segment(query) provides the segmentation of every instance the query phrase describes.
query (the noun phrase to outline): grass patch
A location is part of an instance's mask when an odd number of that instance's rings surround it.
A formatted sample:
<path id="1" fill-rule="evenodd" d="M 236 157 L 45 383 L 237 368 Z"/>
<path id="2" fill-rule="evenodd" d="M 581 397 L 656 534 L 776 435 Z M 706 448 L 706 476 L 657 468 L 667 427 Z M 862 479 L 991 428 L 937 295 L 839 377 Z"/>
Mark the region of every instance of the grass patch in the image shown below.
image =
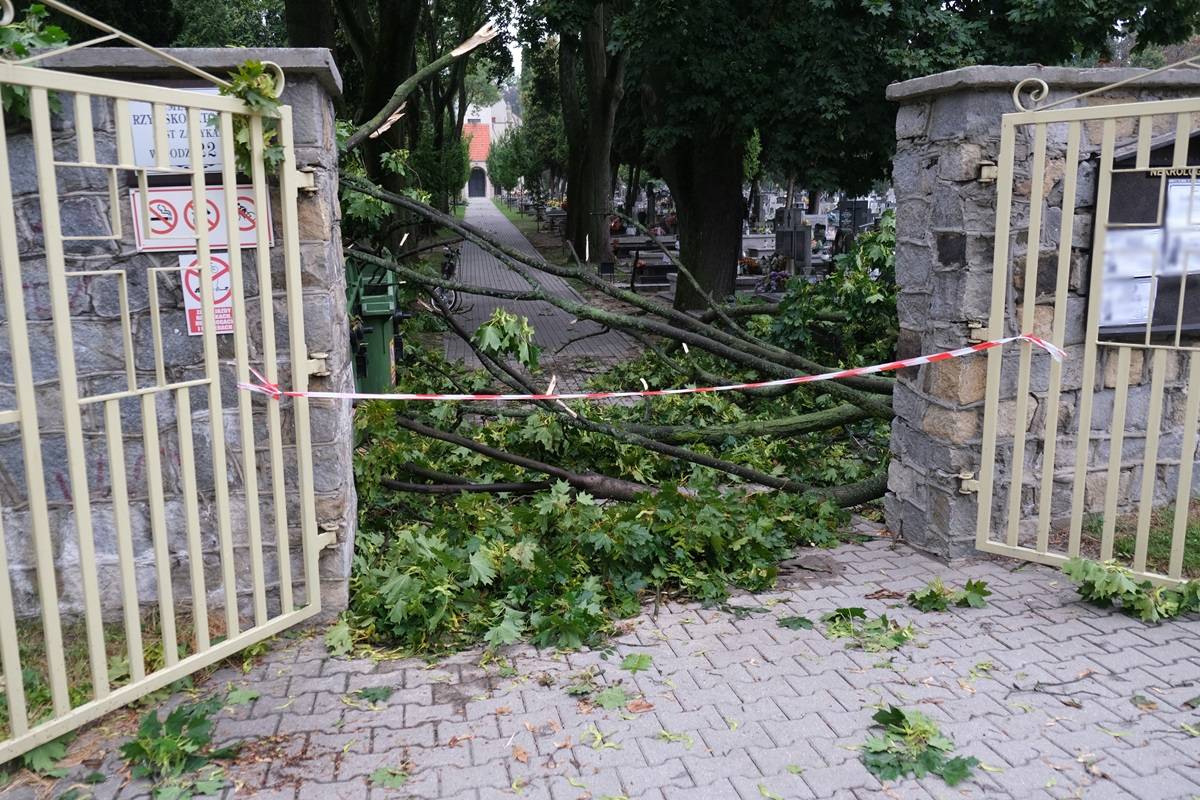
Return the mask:
<path id="1" fill-rule="evenodd" d="M 53 716 L 53 704 L 42 622 L 40 618 L 17 620 L 17 630 L 27 713 L 31 727 Z M 64 621 L 62 625 L 63 652 L 70 705 L 75 708 L 93 699 L 93 687 L 85 622 L 80 619 Z M 104 626 L 106 663 L 110 690 L 127 685 L 131 677 L 124 623 L 116 622 Z M 159 617 L 155 610 L 144 613 L 141 626 L 144 668 L 147 675 L 166 667 Z M 181 616 L 176 618 L 176 634 L 178 654 L 181 659 L 195 652 L 195 630 L 191 620 Z M 266 643 L 257 643 L 226 661 L 241 664 L 247 671 L 255 658 L 267 649 Z M 225 637 L 224 614 L 209 612 L 210 643 L 217 644 Z M 215 664 L 179 681 L 153 696 L 188 687 L 221 665 Z M 0 736 L 11 736 L 7 692 L 0 692 Z"/>
<path id="2" fill-rule="evenodd" d="M 1173 507 L 1156 509 L 1151 514 L 1149 537 L 1147 547 L 1147 570 L 1165 574 L 1168 570 L 1171 553 L 1175 512 Z M 1184 577 L 1193 578 L 1200 577 L 1200 498 L 1193 498 L 1189 510 L 1185 539 L 1182 571 Z M 1113 554 L 1117 561 L 1128 564 L 1132 562 L 1136 544 L 1137 514 L 1120 515 L 1116 520 Z M 1104 519 L 1102 514 L 1093 514 L 1085 518 L 1083 529 L 1084 540 L 1098 552 L 1101 545 Z"/>

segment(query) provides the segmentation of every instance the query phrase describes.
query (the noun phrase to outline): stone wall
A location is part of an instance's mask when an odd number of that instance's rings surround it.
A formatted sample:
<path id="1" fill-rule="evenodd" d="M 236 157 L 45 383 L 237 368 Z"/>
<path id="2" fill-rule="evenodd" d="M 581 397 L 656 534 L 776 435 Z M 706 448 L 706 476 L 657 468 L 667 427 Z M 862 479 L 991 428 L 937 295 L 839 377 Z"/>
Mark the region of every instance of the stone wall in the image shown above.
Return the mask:
<path id="1" fill-rule="evenodd" d="M 172 50 L 179 58 L 220 75 L 247 59 L 268 59 L 282 66 L 287 79 L 282 101 L 293 108 L 297 166 L 315 173 L 315 192 L 300 192 L 298 206 L 305 332 L 309 354 L 327 353 L 328 374 L 311 378 L 314 390 L 353 390 L 337 197 L 337 159 L 333 105 L 342 85 L 328 50 Z M 35 380 L 61 611 L 69 616 L 82 610 L 78 543 L 67 468 L 68 460 L 49 298 L 32 138 L 27 125 L 9 124 L 8 151 Z M 207 388 L 189 390 L 205 580 L 210 609 L 223 604 L 215 482 L 227 483 L 231 497 L 231 528 L 243 614 L 249 609 L 250 572 L 248 521 L 255 514 L 261 522 L 269 609 L 277 612 L 279 580 L 266 402 L 255 397 L 253 421 L 259 503 L 247 508 L 244 477 L 248 462 L 241 448 L 232 334 L 218 337 L 227 474 L 214 475 Z M 122 270 L 126 278 L 137 382 L 142 389 L 156 384 L 148 271 L 155 268 L 166 380 L 204 378 L 203 337 L 186 334 L 178 253 L 137 253 L 131 233 L 131 172 L 120 173 L 118 205 L 125 234 L 120 240 L 66 242 L 67 271 Z M 319 557 L 323 605 L 332 612 L 345 606 L 356 515 L 352 467 L 352 425 L 349 404 L 315 400 L 311 405 L 318 528 L 335 540 Z M 125 391 L 127 377 L 117 279 L 112 276 L 68 277 L 71 319 L 80 395 Z M 18 615 L 29 616 L 40 611 L 22 450 L 17 425 L 0 425 L 0 503 Z M 84 406 L 85 451 L 100 586 L 107 618 L 121 609 L 117 541 L 103 405 Z M 165 391 L 156 400 L 173 589 L 179 606 L 191 603 L 183 461 L 174 395 Z M 154 603 L 157 589 L 142 414 L 139 402 L 125 399 L 120 408 L 138 592 L 143 603 Z M 63 235 L 107 233 L 111 229 L 107 174 L 101 170 L 60 167 L 57 172 Z M 188 87 L 201 84 L 139 49 L 101 48 L 57 56 L 47 65 L 55 69 Z M 297 603 L 304 598 L 297 495 L 295 437 L 290 404 L 282 405 L 284 463 L 292 570 Z M 270 256 L 278 360 L 285 385 L 290 379 L 279 185 L 272 179 L 270 189 L 276 243 Z M 251 364 L 262 364 L 261 297 L 253 248 L 243 250 L 243 287 Z M 93 128 L 99 162 L 115 159 L 115 110 L 111 100 L 93 97 Z M 53 119 L 55 152 L 59 159 L 76 160 L 73 97 L 63 94 Z M 15 408 L 7 319 L 0 319 L 0 409 Z"/>
<path id="2" fill-rule="evenodd" d="M 996 337 L 1018 333 L 1028 238 L 1033 126 L 1018 127 L 1014 184 L 1010 281 L 1003 331 L 985 331 L 990 314 L 997 183 L 980 179 L 983 165 L 997 162 L 1002 114 L 1013 111 L 1012 90 L 1020 80 L 1039 76 L 1053 89 L 1047 103 L 1143 73 L 1139 70 L 993 67 L 971 67 L 891 85 L 886 96 L 899 104 L 893 178 L 897 201 L 897 267 L 900 358 L 961 347 L 983 333 Z M 904 370 L 898 376 L 886 512 L 889 527 L 915 546 L 949 558 L 973 552 L 978 499 L 963 478 L 978 477 L 987 359 L 981 355 Z M 1083 124 L 1071 250 L 1062 394 L 1056 409 L 1047 408 L 1048 357 L 1033 357 L 1021 508 L 1023 537 L 1032 531 L 1043 468 L 1055 469 L 1053 519 L 1059 524 L 1070 508 L 1089 274 L 1100 123 Z M 1041 229 L 1038 244 L 1036 332 L 1049 337 L 1054 310 L 1054 286 L 1063 213 L 1063 179 L 1066 152 L 1065 125 L 1049 126 Z M 1180 456 L 1186 352 L 1169 352 L 1155 503 L 1173 503 Z M 1085 505 L 1088 513 L 1102 510 L 1117 361 L 1115 351 L 1102 349 L 1092 422 Z M 1133 352 L 1124 458 L 1120 479 L 1119 511 L 1136 508 L 1149 399 L 1149 359 Z M 1018 346 L 1004 352 L 992 530 L 1005 525 L 1014 427 Z M 1106 104 L 1197 95 L 1200 78 L 1194 71 L 1173 71 L 1071 104 Z M 1054 465 L 1042 464 L 1046 414 L 1057 413 L 1060 432 Z M 1117 152 L 1136 141 L 1135 120 L 1117 123 Z M 1154 135 L 1174 132 L 1174 116 L 1154 119 Z"/>

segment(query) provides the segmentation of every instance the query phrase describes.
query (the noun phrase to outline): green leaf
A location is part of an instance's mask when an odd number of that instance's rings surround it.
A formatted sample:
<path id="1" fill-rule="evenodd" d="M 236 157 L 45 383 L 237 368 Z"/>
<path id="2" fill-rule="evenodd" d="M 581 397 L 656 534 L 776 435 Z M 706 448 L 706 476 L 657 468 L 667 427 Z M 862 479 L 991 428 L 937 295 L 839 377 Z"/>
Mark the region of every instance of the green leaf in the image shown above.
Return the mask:
<path id="1" fill-rule="evenodd" d="M 652 665 L 652 658 L 649 654 L 639 653 L 632 653 L 625 656 L 620 666 L 623 669 L 635 674 L 640 671 L 648 670 Z"/>
<path id="2" fill-rule="evenodd" d="M 948 786 L 954 786 L 969 778 L 972 770 L 979 762 L 975 757 L 956 757 L 948 760 L 942 765 L 939 774 Z"/>
<path id="3" fill-rule="evenodd" d="M 607 710 L 612 710 L 620 708 L 626 705 L 629 701 L 629 696 L 623 688 L 616 686 L 611 686 L 596 694 L 595 699 L 595 704 Z"/>
<path id="4" fill-rule="evenodd" d="M 230 707 L 244 705 L 253 701 L 260 697 L 260 692 L 254 689 L 246 687 L 237 687 L 231 689 L 227 694 L 225 700 L 225 706 Z"/>
<path id="5" fill-rule="evenodd" d="M 800 616 L 789 616 L 778 619 L 779 626 L 785 628 L 793 630 L 808 630 L 814 627 L 813 621 L 806 617 Z"/>
<path id="6" fill-rule="evenodd" d="M 21 758 L 24 766 L 31 771 L 46 777 L 64 777 L 67 773 L 67 769 L 57 767 L 59 762 L 67 755 L 67 747 L 74 735 L 69 734 L 38 746 L 24 753 Z"/>
<path id="7" fill-rule="evenodd" d="M 362 688 L 353 693 L 355 696 L 371 704 L 376 704 L 385 702 L 392 696 L 395 690 L 392 686 L 373 686 Z"/>
<path id="8" fill-rule="evenodd" d="M 409 777 L 408 773 L 404 769 L 397 767 L 380 767 L 372 772 L 369 779 L 372 784 L 382 788 L 395 789 L 401 789 L 408 781 Z"/>
<path id="9" fill-rule="evenodd" d="M 489 554 L 485 549 L 481 548 L 470 556 L 469 562 L 470 574 L 467 582 L 467 586 L 488 585 L 495 579 L 496 571 Z"/>
<path id="10" fill-rule="evenodd" d="M 353 638 L 349 623 L 345 618 L 341 618 L 332 625 L 325 634 L 324 641 L 330 654 L 334 656 L 346 656 L 353 650 Z"/>
<path id="11" fill-rule="evenodd" d="M 768 800 L 784 800 L 784 798 L 770 790 L 763 784 L 758 784 L 757 787 L 760 795 Z"/>

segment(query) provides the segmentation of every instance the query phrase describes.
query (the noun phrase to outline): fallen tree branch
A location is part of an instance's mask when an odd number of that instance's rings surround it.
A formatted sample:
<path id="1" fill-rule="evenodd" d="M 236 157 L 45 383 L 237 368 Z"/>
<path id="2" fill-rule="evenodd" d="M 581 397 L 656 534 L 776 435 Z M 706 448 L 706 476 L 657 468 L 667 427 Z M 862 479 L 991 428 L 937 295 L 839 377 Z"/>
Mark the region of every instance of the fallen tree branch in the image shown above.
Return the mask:
<path id="1" fill-rule="evenodd" d="M 819 489 L 798 481 L 773 475 L 749 467 L 641 435 L 627 428 L 589 419 L 578 411 L 570 409 L 563 402 L 553 405 L 542 401 L 541 406 L 552 413 L 562 414 L 564 424 L 609 436 L 624 443 L 642 447 L 672 458 L 717 470 L 754 483 L 789 492 L 802 494 L 812 492 L 831 495 L 832 490 Z M 537 393 L 529 379 L 503 361 L 481 351 L 467 332 L 455 318 L 446 317 L 451 328 L 473 351 L 488 370 L 515 389 L 529 393 Z M 866 501 L 856 500 L 852 505 Z"/>
<path id="2" fill-rule="evenodd" d="M 775 419 L 751 420 L 732 424 L 707 427 L 673 426 L 629 425 L 628 430 L 666 443 L 681 444 L 705 443 L 718 446 L 730 437 L 755 436 L 769 436 L 774 437 L 791 436 L 825 430 L 869 418 L 870 414 L 850 403 L 835 408 Z"/>
<path id="3" fill-rule="evenodd" d="M 495 448 L 466 437 L 434 428 L 398 414 L 395 419 L 399 426 L 417 434 L 466 448 L 495 460 L 565 481 L 577 490 L 584 491 L 598 498 L 632 501 L 642 494 L 657 491 L 653 487 L 596 473 L 579 473 Z"/>
<path id="4" fill-rule="evenodd" d="M 549 303 L 579 318 L 587 319 L 622 330 L 635 330 L 679 341 L 775 377 L 793 377 L 796 371 L 771 360 L 755 356 L 692 331 L 681 329 L 655 319 L 623 315 L 567 298 L 551 294 L 537 287 L 523 292 L 500 290 L 448 281 L 362 252 L 350 251 L 347 255 L 393 271 L 414 282 L 427 287 L 437 287 L 505 299 L 536 300 Z M 865 378 L 842 381 L 829 381 L 811 385 L 815 390 L 825 392 L 870 411 L 876 416 L 890 420 L 893 415 L 890 400 L 879 395 L 854 389 L 851 385 Z"/>
<path id="5" fill-rule="evenodd" d="M 344 144 L 343 150 L 348 152 L 360 146 L 366 141 L 385 132 L 399 117 L 396 113 L 408 98 L 420 84 L 474 49 L 486 43 L 497 36 L 500 31 L 489 21 L 470 38 L 458 47 L 429 63 L 407 78 L 398 86 L 389 100 L 374 116 L 354 131 Z"/>
<path id="6" fill-rule="evenodd" d="M 577 279 L 609 296 L 669 321 L 670 325 L 656 324 L 656 332 L 668 338 L 682 339 L 680 334 L 687 332 L 701 338 L 688 343 L 778 378 L 801 372 L 810 375 L 835 370 L 774 346 L 764 347 L 704 323 L 693 316 L 611 284 L 589 270 L 555 265 L 538 256 L 535 261 L 530 261 L 531 255 L 503 245 L 473 226 L 412 199 L 379 188 L 368 182 L 353 178 L 345 178 L 343 183 L 350 188 L 421 215 L 457 233 L 480 246 L 536 287 L 538 282 L 529 270 L 540 270 L 559 277 Z M 848 402 L 861 402 L 879 409 L 887 408 L 886 417 L 891 417 L 890 405 L 866 397 L 867 393 L 892 394 L 894 380 L 873 375 L 844 379 L 839 385 L 820 387 L 815 390 L 833 394 Z M 599 309 L 592 312 L 576 314 L 624 329 L 620 321 L 633 318 L 608 312 L 606 319 Z M 562 304 L 565 298 L 547 296 L 540 298 L 572 313 L 576 312 Z M 723 348 L 720 353 L 700 342 L 710 342 Z M 592 309 L 575 303 L 576 308 Z"/>
<path id="7" fill-rule="evenodd" d="M 437 495 L 471 493 L 491 493 L 532 494 L 549 489 L 552 485 L 549 481 L 483 484 L 463 483 L 429 484 L 408 483 L 381 477 L 380 485 L 390 490 L 402 492 Z"/>

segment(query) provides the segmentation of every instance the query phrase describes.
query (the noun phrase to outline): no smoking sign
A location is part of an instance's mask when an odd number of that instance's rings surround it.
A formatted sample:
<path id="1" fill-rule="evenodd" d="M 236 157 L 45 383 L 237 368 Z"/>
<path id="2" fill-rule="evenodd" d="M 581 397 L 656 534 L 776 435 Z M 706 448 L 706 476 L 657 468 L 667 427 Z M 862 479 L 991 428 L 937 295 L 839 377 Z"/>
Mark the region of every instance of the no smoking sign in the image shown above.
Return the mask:
<path id="1" fill-rule="evenodd" d="M 214 321 L 216 334 L 230 334 L 234 331 L 232 278 L 227 253 L 213 253 L 210 257 Z M 192 255 L 180 255 L 179 259 L 184 305 L 188 334 L 194 336 L 203 335 L 203 291 L 201 285 L 201 270 L 197 258 Z"/>
<path id="2" fill-rule="evenodd" d="M 130 192 L 133 227 L 136 246 L 139 251 L 172 251 L 193 252 L 197 251 L 197 205 L 191 188 L 184 186 L 150 187 L 144 195 L 140 189 Z M 232 246 L 247 248 L 258 247 L 259 224 L 265 225 L 267 247 L 275 245 L 269 206 L 261 211 L 257 206 L 252 185 L 240 185 L 234 188 L 236 201 L 231 220 L 226 219 L 226 195 L 223 185 L 206 186 L 204 208 L 209 246 L 215 250 L 226 250 Z"/>

